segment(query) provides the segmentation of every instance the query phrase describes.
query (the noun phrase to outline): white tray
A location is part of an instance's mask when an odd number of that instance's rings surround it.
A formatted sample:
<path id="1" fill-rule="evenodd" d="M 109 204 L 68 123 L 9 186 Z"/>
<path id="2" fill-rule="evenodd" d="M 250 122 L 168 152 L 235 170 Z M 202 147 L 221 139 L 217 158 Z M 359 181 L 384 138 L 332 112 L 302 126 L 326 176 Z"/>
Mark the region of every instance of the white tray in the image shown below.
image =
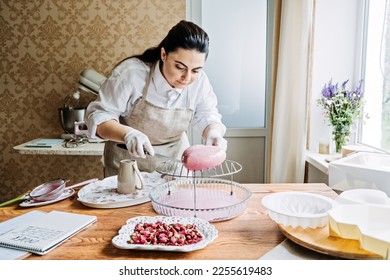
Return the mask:
<path id="1" fill-rule="evenodd" d="M 166 182 L 166 180 L 162 178 L 160 174 L 156 173 L 151 173 L 141 172 L 145 182 L 144 188 L 132 194 L 121 194 L 117 192 L 117 176 L 112 176 L 87 185 L 78 191 L 78 201 L 89 207 L 96 208 L 117 208 L 131 206 L 141 204 L 150 201 L 149 192 L 153 187 Z"/>
<path id="2" fill-rule="evenodd" d="M 119 235 L 115 236 L 112 240 L 113 245 L 118 248 L 122 249 L 145 250 L 168 251 L 184 252 L 188 252 L 197 250 L 201 249 L 205 247 L 210 243 L 217 238 L 218 232 L 216 228 L 211 224 L 205 220 L 194 218 L 189 218 L 174 216 L 167 217 L 167 216 L 141 216 L 129 219 L 126 223 L 119 231 Z M 196 225 L 199 231 L 200 231 L 204 238 L 197 243 L 189 245 L 177 246 L 149 245 L 132 244 L 128 243 L 131 235 L 134 231 L 136 224 L 141 223 L 157 223 L 155 222 L 160 221 L 167 224 L 175 223 L 186 224 L 192 224 Z"/>
<path id="3" fill-rule="evenodd" d="M 372 252 L 381 256 L 385 259 L 390 259 L 389 251 L 390 253 L 390 208 L 388 205 L 370 204 L 347 204 L 345 205 L 341 205 L 329 211 L 329 232 L 332 237 L 347 239 L 358 240 L 362 249 Z"/>

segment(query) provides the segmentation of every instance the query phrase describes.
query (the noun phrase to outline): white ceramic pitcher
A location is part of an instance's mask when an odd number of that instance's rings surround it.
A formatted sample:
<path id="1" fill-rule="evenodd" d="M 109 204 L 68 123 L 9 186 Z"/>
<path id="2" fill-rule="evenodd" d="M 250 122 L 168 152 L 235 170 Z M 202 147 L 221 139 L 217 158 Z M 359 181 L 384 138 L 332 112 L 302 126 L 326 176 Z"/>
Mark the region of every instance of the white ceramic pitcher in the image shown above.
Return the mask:
<path id="1" fill-rule="evenodd" d="M 136 160 L 125 159 L 120 161 L 118 176 L 117 191 L 119 193 L 126 194 L 130 194 L 142 189 L 144 185 L 144 181 L 141 173 L 138 168 Z"/>

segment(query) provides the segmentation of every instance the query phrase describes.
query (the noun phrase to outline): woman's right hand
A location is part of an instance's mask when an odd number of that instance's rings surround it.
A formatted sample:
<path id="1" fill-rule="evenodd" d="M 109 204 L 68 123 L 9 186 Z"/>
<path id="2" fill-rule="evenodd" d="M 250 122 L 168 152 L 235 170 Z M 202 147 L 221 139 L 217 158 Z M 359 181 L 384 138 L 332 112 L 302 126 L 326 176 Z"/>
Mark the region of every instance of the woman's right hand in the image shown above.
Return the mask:
<path id="1" fill-rule="evenodd" d="M 153 156 L 154 154 L 154 150 L 152 146 L 148 137 L 143 133 L 137 130 L 132 128 L 124 137 L 124 141 L 126 145 L 127 149 L 131 156 L 145 158 L 147 153 L 148 154 Z"/>

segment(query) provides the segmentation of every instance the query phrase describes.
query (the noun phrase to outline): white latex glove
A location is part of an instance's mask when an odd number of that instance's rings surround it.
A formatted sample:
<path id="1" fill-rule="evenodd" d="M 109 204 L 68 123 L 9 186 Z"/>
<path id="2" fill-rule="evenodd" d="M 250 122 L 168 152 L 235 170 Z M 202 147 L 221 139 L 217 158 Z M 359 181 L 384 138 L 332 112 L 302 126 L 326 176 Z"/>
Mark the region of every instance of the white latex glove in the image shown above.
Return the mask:
<path id="1" fill-rule="evenodd" d="M 146 135 L 139 131 L 135 129 L 131 129 L 125 136 L 124 139 L 127 149 L 131 156 L 145 158 L 147 153 L 148 154 L 153 156 L 154 154 L 154 150 L 151 144 L 149 139 Z"/>
<path id="2" fill-rule="evenodd" d="M 217 129 L 210 129 L 206 134 L 204 138 L 203 139 L 204 145 L 218 146 L 226 152 L 227 148 L 227 141 L 222 137 L 221 132 Z"/>

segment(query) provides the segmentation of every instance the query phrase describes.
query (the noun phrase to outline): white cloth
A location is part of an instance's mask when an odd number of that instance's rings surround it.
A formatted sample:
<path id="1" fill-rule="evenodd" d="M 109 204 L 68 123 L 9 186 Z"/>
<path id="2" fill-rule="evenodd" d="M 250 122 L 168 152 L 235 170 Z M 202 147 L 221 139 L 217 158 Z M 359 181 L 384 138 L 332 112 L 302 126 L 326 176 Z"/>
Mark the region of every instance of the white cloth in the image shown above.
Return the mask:
<path id="1" fill-rule="evenodd" d="M 342 258 L 339 258 L 313 251 L 303 247 L 299 245 L 288 239 L 286 239 L 281 243 L 277 246 L 262 256 L 261 256 L 260 260 L 339 260 Z"/>
<path id="2" fill-rule="evenodd" d="M 87 109 L 86 116 L 86 124 L 92 137 L 96 137 L 96 127 L 100 124 L 111 119 L 119 120 L 119 116 L 126 117 L 132 112 L 135 101 L 142 96 L 143 90 L 150 68 L 138 59 L 132 58 L 125 61 L 115 68 L 111 76 L 104 82 L 99 91 L 99 96 L 97 100 L 90 103 Z M 217 109 L 217 99 L 212 87 L 205 73 L 200 71 L 196 80 L 188 86 L 188 90 L 178 90 L 170 86 L 165 79 L 162 74 L 159 67 L 156 67 L 152 76 L 152 82 L 148 91 L 147 100 L 154 105 L 170 109 L 175 108 L 186 109 L 188 104 L 187 94 L 190 94 L 189 99 L 190 109 L 194 110 L 194 116 L 192 122 L 194 129 L 201 131 L 210 124 L 215 123 L 220 123 L 226 132 L 226 128 L 221 121 L 221 116 Z"/>

